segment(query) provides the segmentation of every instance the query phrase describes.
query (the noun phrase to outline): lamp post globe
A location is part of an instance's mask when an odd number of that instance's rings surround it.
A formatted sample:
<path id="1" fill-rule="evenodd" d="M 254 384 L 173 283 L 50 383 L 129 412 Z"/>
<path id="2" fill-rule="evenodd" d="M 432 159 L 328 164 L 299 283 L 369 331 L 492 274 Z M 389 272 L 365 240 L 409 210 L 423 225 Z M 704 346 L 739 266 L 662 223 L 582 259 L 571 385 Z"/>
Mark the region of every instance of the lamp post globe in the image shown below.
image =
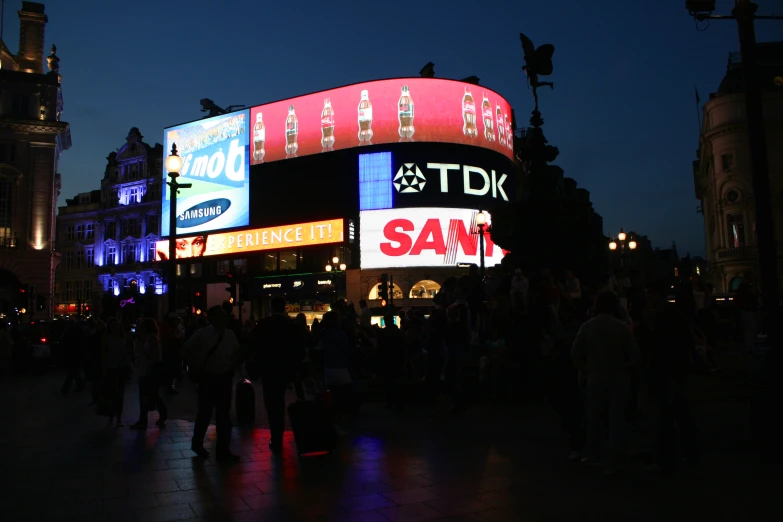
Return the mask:
<path id="1" fill-rule="evenodd" d="M 621 241 L 621 242 L 626 240 L 626 236 L 627 237 L 622 228 L 621 228 L 620 232 L 618 235 L 618 240 Z"/>
<path id="2" fill-rule="evenodd" d="M 628 245 L 629 247 L 629 249 L 633 250 L 637 248 L 637 244 L 635 241 L 631 240 Z"/>
<path id="3" fill-rule="evenodd" d="M 175 144 L 173 144 L 171 154 L 166 158 L 165 167 L 170 176 L 173 173 L 178 175 L 181 169 L 182 165 L 182 159 L 179 155 Z"/>
<path id="4" fill-rule="evenodd" d="M 611 241 L 609 244 L 609 249 L 613 251 L 617 249 L 617 244 L 615 241 Z"/>
<path id="5" fill-rule="evenodd" d="M 332 270 L 332 266 L 328 264 L 325 266 L 325 270 L 328 272 L 331 272 Z"/>
<path id="6" fill-rule="evenodd" d="M 347 266 L 346 265 L 345 263 L 341 263 L 339 266 L 339 267 L 341 271 L 345 271 Z"/>
<path id="7" fill-rule="evenodd" d="M 487 224 L 487 219 L 486 214 L 482 211 L 476 215 L 475 221 L 477 225 L 477 226 L 482 227 Z"/>

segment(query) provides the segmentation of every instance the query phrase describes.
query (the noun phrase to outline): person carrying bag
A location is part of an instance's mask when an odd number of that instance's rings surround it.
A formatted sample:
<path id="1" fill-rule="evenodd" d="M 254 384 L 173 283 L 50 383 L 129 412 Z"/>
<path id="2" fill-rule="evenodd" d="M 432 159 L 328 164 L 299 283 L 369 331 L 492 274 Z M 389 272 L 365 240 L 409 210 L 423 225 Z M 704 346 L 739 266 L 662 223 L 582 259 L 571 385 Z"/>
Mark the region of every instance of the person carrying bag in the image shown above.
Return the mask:
<path id="1" fill-rule="evenodd" d="M 206 458 L 210 454 L 202 445 L 214 410 L 215 414 L 217 439 L 216 446 L 217 460 L 235 461 L 239 458 L 229 452 L 232 425 L 230 415 L 234 372 L 241 363 L 242 353 L 237 337 L 234 332 L 226 327 L 226 316 L 220 306 L 213 306 L 208 313 L 209 326 L 196 331 L 184 346 L 184 354 L 191 367 L 189 374 L 190 379 L 198 384 L 198 411 L 192 441 L 191 448 L 199 457 Z"/>

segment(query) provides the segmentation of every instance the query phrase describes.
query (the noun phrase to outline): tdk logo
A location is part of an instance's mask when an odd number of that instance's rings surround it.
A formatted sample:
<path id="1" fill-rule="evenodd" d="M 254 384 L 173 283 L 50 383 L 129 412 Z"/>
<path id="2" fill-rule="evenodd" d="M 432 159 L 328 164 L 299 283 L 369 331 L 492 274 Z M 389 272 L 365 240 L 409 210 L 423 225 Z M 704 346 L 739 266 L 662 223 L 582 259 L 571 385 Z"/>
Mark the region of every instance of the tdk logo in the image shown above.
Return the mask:
<path id="1" fill-rule="evenodd" d="M 231 205 L 231 201 L 225 198 L 219 198 L 198 204 L 186 210 L 179 215 L 177 228 L 189 228 L 204 224 L 222 215 Z"/>
<path id="2" fill-rule="evenodd" d="M 416 165 L 412 163 L 406 163 L 399 169 L 393 181 L 395 187 L 397 192 L 408 193 L 414 192 L 417 193 L 422 191 L 426 183 L 426 179 Z"/>
<path id="3" fill-rule="evenodd" d="M 493 198 L 500 198 L 505 201 L 510 201 L 502 185 L 508 179 L 506 174 L 501 173 L 499 178 L 494 170 L 487 171 L 478 167 L 466 165 L 438 163 L 427 163 L 427 169 L 436 170 L 440 172 L 440 192 L 449 193 L 449 173 L 453 171 L 462 172 L 462 183 L 463 193 L 467 195 L 484 196 L 490 193 Z M 393 180 L 394 185 L 398 193 L 422 193 L 427 180 L 418 167 L 412 163 L 405 163 L 398 171 Z"/>
<path id="4" fill-rule="evenodd" d="M 238 138 L 230 141 L 227 156 L 222 146 L 214 152 L 198 156 L 194 159 L 194 153 L 186 155 L 180 175 L 196 178 L 205 177 L 218 182 L 217 178 L 223 173 L 228 181 L 241 183 L 245 181 L 245 159 L 246 147 L 240 144 L 240 139 Z"/>

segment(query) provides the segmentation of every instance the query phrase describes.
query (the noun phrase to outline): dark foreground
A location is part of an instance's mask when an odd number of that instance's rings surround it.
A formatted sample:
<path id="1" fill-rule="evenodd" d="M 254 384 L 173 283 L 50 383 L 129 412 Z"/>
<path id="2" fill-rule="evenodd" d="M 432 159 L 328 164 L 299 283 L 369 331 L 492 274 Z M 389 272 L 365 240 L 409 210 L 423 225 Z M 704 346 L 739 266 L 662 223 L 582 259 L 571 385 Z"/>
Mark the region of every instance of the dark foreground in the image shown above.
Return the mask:
<path id="1" fill-rule="evenodd" d="M 172 419 L 164 432 L 153 427 L 145 432 L 105 427 L 106 420 L 93 414 L 87 391 L 62 397 L 57 393 L 63 376 L 58 372 L 0 380 L 4 423 L 0 427 L 0 521 L 139 521 L 194 520 L 409 521 L 432 520 L 475 521 L 753 521 L 780 520 L 780 477 L 760 472 L 743 421 L 748 407 L 740 372 L 728 369 L 696 381 L 694 411 L 703 438 L 704 464 L 698 469 L 681 468 L 674 477 L 664 478 L 647 468 L 644 453 L 650 448 L 643 431 L 632 437 L 624 466 L 616 477 L 604 478 L 599 471 L 570 462 L 558 420 L 545 405 L 474 405 L 463 415 L 431 418 L 431 409 L 419 405 L 401 414 L 389 411 L 380 403 L 367 403 L 364 416 L 345 425 L 338 452 L 328 457 L 298 460 L 289 431 L 283 456 L 275 457 L 267 448 L 269 434 L 261 417 L 254 431 L 235 430 L 232 450 L 242 456 L 239 464 L 219 465 L 212 459 L 200 460 L 189 450 L 196 399 L 187 385 L 180 396 L 167 398 Z M 136 386 L 130 385 L 126 402 L 125 422 L 136 421 Z M 214 440 L 214 426 L 207 435 Z"/>

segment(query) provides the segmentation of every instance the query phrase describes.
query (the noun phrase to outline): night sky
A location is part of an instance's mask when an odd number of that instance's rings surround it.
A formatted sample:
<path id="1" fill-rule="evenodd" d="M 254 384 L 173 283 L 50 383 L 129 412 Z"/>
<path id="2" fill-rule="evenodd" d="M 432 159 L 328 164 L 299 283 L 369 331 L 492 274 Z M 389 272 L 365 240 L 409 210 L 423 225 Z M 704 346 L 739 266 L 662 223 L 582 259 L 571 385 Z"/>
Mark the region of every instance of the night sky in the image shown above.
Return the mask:
<path id="1" fill-rule="evenodd" d="M 519 126 L 525 123 L 534 104 L 523 73 L 519 32 L 524 32 L 537 44 L 554 43 L 554 91 L 541 89 L 540 100 L 547 138 L 562 151 L 556 163 L 582 187 L 590 190 L 595 208 L 604 218 L 604 233 L 612 236 L 620 227 L 648 235 L 655 246 L 667 247 L 676 240 L 680 254 L 704 255 L 702 216 L 696 213 L 691 166 L 698 143 L 694 85 L 704 101 L 716 90 L 725 71 L 728 53 L 738 49 L 736 23 L 716 20 L 705 32 L 699 32 L 681 0 L 603 1 L 550 0 L 470 2 L 462 0 L 403 2 L 340 1 L 256 2 L 198 0 L 111 2 L 92 0 L 47 1 L 46 52 L 55 43 L 60 57 L 64 103 L 63 119 L 71 124 L 73 147 L 62 155 L 63 190 L 60 200 L 99 187 L 108 154 L 122 145 L 130 127 L 138 126 L 148 143 L 162 142 L 163 127 L 203 117 L 198 100 L 207 96 L 220 105 L 243 104 L 249 106 L 357 82 L 391 77 L 416 76 L 423 65 L 434 61 L 436 76 L 457 79 L 473 75 L 508 99 L 515 109 Z M 18 11 L 22 1 L 6 1 L 4 40 L 13 53 L 18 50 Z M 758 41 L 771 40 L 780 35 L 780 22 L 758 22 Z M 758 0 L 761 14 L 783 13 L 781 0 Z M 718 0 L 718 7 L 728 13 L 732 0 Z"/>

